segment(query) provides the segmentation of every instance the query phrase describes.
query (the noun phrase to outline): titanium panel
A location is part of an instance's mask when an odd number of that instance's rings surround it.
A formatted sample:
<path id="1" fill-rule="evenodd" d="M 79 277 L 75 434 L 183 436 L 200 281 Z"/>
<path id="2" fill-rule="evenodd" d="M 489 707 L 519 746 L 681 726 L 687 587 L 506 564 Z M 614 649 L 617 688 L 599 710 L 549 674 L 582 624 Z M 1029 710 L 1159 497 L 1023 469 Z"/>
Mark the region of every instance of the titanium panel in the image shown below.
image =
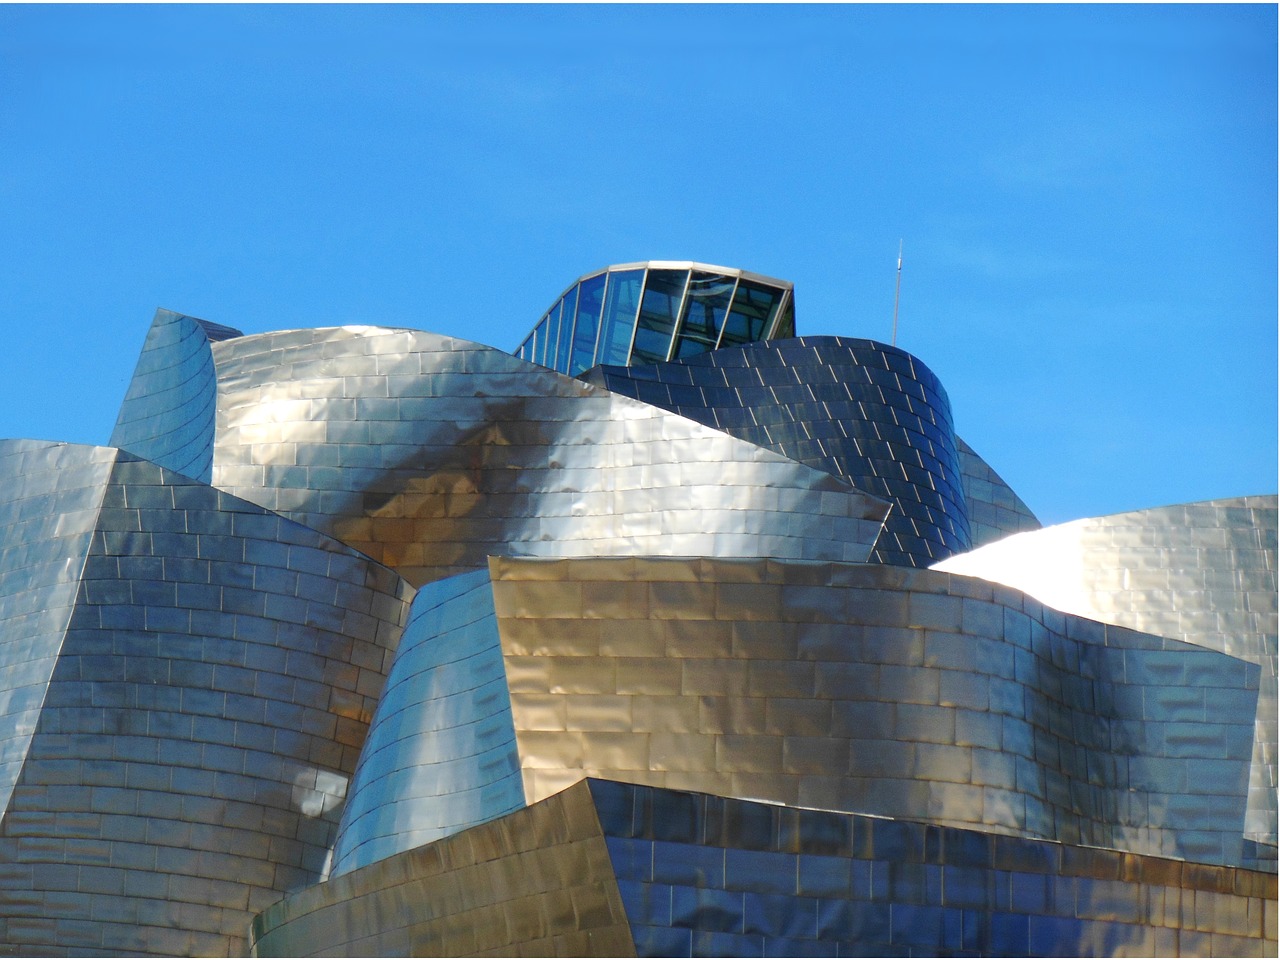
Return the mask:
<path id="1" fill-rule="evenodd" d="M 970 550 L 969 517 L 949 402 L 940 382 L 920 360 L 900 349 L 872 341 L 832 337 L 763 341 L 657 364 L 596 367 L 582 379 L 688 417 L 826 472 L 893 504 L 870 560 L 874 562 L 926 567 L 949 554 Z"/>
<path id="2" fill-rule="evenodd" d="M 476 956 L 480 955 L 677 956 L 1274 956 L 1276 951 L 1276 878 L 1262 873 L 903 821 L 797 808 L 593 778 L 494 822 L 404 853 L 289 896 L 255 918 L 252 934 L 254 956 Z"/>
<path id="3" fill-rule="evenodd" d="M 1251 841 L 1276 845 L 1277 641 L 1277 503 L 1275 495 L 1198 502 L 1081 520 L 1015 536 L 939 564 L 939 569 L 985 578 L 1023 590 L 1057 609 L 1206 647 L 1258 664 L 1262 668 L 1245 834 Z"/>
<path id="4" fill-rule="evenodd" d="M 956 442 L 973 547 L 979 547 L 1009 535 L 1041 528 L 1041 524 L 1028 507 L 986 461 L 961 438 L 957 435 Z"/>
<path id="5" fill-rule="evenodd" d="M 395 659 L 349 791 L 349 798 L 335 842 L 332 873 L 337 875 L 514 811 L 524 805 L 524 791 L 487 570 L 428 584 L 417 593 L 401 643 L 405 654 Z"/>
<path id="6" fill-rule="evenodd" d="M 628 398 L 618 397 L 487 347 L 418 331 L 346 327 L 241 337 L 212 347 L 220 376 L 214 485 L 331 535 L 392 567 L 416 585 L 482 566 L 490 553 L 543 556 L 626 554 L 752 556 L 865 561 L 889 505 L 839 480 L 758 446 Z"/>
<path id="7" fill-rule="evenodd" d="M 0 663 L 4 664 L 3 681 L 0 685 L 0 826 L 7 814 L 11 793 L 27 753 L 74 604 L 84 563 L 116 452 L 110 449 L 22 440 L 0 440 Z"/>
<path id="8" fill-rule="evenodd" d="M 216 399 L 216 375 L 209 344 L 241 335 L 237 330 L 162 309 L 155 314 L 108 445 L 126 449 L 162 466 L 207 483 L 211 477 Z"/>
<path id="9" fill-rule="evenodd" d="M 85 952 L 96 954 L 238 955 L 251 917 L 282 894 L 321 878 L 351 774 L 401 629 L 411 588 L 395 574 L 322 534 L 126 453 L 95 448 L 53 447 L 65 478 L 75 478 L 77 460 L 102 482 L 99 508 L 92 511 L 91 539 L 83 536 L 83 494 L 69 485 L 65 532 L 56 509 L 43 520 L 45 534 L 65 553 L 69 530 L 86 553 L 69 563 L 78 589 L 0 831 L 0 857 L 6 879 L 0 892 L 0 939 L 14 953 Z M 25 484 L 48 480 L 29 470 Z"/>
<path id="10" fill-rule="evenodd" d="M 910 822 L 786 807 L 594 779 L 589 782 L 639 956 L 1273 956 L 1275 877 L 1238 868 L 1194 866 L 1177 861 Z"/>
<path id="11" fill-rule="evenodd" d="M 300 892 L 273 905 L 254 920 L 251 933 L 252 955 L 260 957 L 339 956 L 635 956 L 635 949 L 590 791 L 584 783 L 543 803 L 426 846 L 410 850 Z"/>
<path id="12" fill-rule="evenodd" d="M 589 776 L 792 804 L 889 816 L 1219 863 L 1239 862 L 1258 667 L 1196 646 L 1060 614 L 1017 592 L 972 579 L 898 567 L 750 560 L 611 558 L 545 560 L 492 558 L 493 601 L 526 800 L 531 804 Z M 442 826 L 457 816 L 443 797 L 421 796 L 414 821 Z M 466 722 L 505 724 L 507 704 L 494 702 Z M 383 831 L 382 850 L 412 846 L 412 830 Z M 399 751 L 424 766 L 452 761 L 446 753 Z M 428 630 L 401 645 L 397 661 L 433 639 Z M 473 823 L 487 815 L 483 805 L 471 799 Z"/>

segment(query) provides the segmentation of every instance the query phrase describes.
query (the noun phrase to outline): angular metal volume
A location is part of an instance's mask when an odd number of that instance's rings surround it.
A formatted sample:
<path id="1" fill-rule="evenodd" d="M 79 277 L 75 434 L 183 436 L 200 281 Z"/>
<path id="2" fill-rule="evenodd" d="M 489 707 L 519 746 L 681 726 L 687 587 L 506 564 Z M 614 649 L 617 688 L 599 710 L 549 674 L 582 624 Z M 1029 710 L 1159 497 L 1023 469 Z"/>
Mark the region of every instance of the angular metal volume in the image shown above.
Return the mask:
<path id="1" fill-rule="evenodd" d="M 213 346 L 219 379 L 219 414 L 213 484 L 336 537 L 395 569 L 416 585 L 482 566 L 490 554 L 541 556 L 657 555 L 764 556 L 819 560 L 865 561 L 889 506 L 840 480 L 753 444 L 643 403 L 619 397 L 485 346 L 418 331 L 346 326 L 243 337 Z"/>
<path id="2" fill-rule="evenodd" d="M 0 898 L 0 928 L 6 948 L 20 954 L 60 952 L 192 955 L 241 954 L 249 918 L 285 893 L 320 879 L 347 788 L 412 592 L 398 576 L 330 538 L 127 453 L 101 448 L 5 441 L 0 447 L 6 540 L 0 559 L 0 623 L 6 663 L 0 696 L 15 734 L 4 743 L 5 808 L 0 826 L 0 856 L 5 882 Z"/>

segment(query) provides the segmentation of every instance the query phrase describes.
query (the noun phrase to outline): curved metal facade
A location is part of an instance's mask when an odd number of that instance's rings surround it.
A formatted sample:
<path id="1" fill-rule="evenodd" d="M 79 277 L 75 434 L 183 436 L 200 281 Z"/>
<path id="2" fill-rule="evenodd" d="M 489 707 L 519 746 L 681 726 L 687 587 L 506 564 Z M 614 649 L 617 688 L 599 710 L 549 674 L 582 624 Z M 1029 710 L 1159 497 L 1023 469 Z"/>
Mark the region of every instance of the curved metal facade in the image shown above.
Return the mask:
<path id="1" fill-rule="evenodd" d="M 1269 956 L 1276 951 L 1276 878 L 1253 872 L 894 820 L 804 809 L 591 779 L 517 813 L 432 845 L 398 855 L 283 900 L 254 921 L 255 956 L 464 956 L 533 953 L 606 956 Z"/>
<path id="2" fill-rule="evenodd" d="M 790 284 L 691 262 L 647 262 L 586 275 L 557 301 L 520 357 L 415 330 L 350 327 L 250 335 L 163 310 L 156 315 L 112 438 L 130 449 L 0 441 L 0 953 L 112 955 L 361 954 L 1099 954 L 1275 955 L 1276 498 L 1189 505 L 1007 536 L 1037 522 L 1005 482 L 954 434 L 946 392 L 916 357 L 868 340 L 793 338 Z M 994 549 L 1019 551 L 1024 591 L 997 583 Z M 1040 567 L 1077 587 L 1069 603 L 1032 582 Z M 975 575 L 920 568 L 948 555 Z"/>
<path id="3" fill-rule="evenodd" d="M 18 725 L 32 730 L 25 745 L 7 741 L 6 770 L 14 784 L 0 821 L 0 851 L 5 891 L 0 897 L 0 929 L 6 949 L 21 954 L 55 952 L 236 956 L 252 916 L 285 893 L 321 879 L 347 787 L 405 615 L 410 588 L 395 574 L 331 539 L 222 492 L 113 449 L 6 443 L 7 489 L 22 488 L 29 494 L 9 500 L 40 520 L 21 545 L 3 553 L 4 610 L 26 611 L 39 594 L 56 620 L 41 626 L 30 667 L 9 665 L 4 675 L 5 701 L 24 707 Z M 22 583 L 30 569 L 59 572 L 53 584 Z M 31 502 L 29 490 L 43 487 L 42 502 Z M 22 630 L 6 633 L 7 644 L 22 639 Z"/>
<path id="4" fill-rule="evenodd" d="M 444 651 L 460 662 L 481 663 L 485 681 L 504 680 L 510 699 L 474 680 L 468 698 L 455 700 L 454 728 L 478 733 L 450 739 L 416 719 L 444 705 L 433 698 L 408 713 L 396 699 L 379 705 L 335 861 L 337 870 L 351 869 L 495 815 L 476 782 L 458 781 L 453 797 L 440 787 L 486 743 L 508 779 L 518 756 L 526 802 L 537 802 L 587 775 L 804 806 L 867 813 L 1219 863 L 1239 863 L 1258 672 L 1253 665 L 1194 646 L 1063 615 L 1015 592 L 966 578 L 880 566 L 749 561 L 632 559 L 494 560 L 490 564 L 496 624 L 470 575 L 431 619 L 448 625 L 447 633 L 405 635 L 391 675 L 428 677 L 420 667 L 399 671 L 399 662 L 435 663 Z M 1211 718 L 1217 742 L 1186 746 L 1185 715 Z M 405 800 L 418 808 L 353 823 L 351 813 L 394 807 Z M 1152 698 L 1181 705 L 1166 716 L 1149 716 Z M 433 783 L 431 791 L 394 789 L 397 783 Z"/>
<path id="5" fill-rule="evenodd" d="M 484 346 L 418 331 L 347 327 L 243 337 L 214 346 L 219 378 L 219 418 L 213 484 L 325 532 L 394 568 L 416 585 L 482 566 L 490 553 L 547 556 L 652 554 L 774 557 L 865 561 L 889 505 L 811 467 L 649 405 L 619 397 Z"/>
<path id="6" fill-rule="evenodd" d="M 524 789 L 490 581 L 485 570 L 426 585 L 418 594 L 374 722 L 375 734 L 362 752 L 334 847 L 332 873 L 336 875 L 507 814 L 524 806 Z"/>
<path id="7" fill-rule="evenodd" d="M 981 577 L 1022 589 L 1061 610 L 1186 641 L 1257 664 L 1262 668 L 1246 835 L 1265 844 L 1276 845 L 1277 731 L 1277 499 L 1266 495 L 1171 506 L 1076 521 L 1015 536 L 940 564 L 938 568 Z"/>
<path id="8" fill-rule="evenodd" d="M 642 364 L 687 357 L 722 347 L 768 339 L 794 337 L 794 295 L 791 283 L 730 268 L 685 261 L 653 261 L 612 266 L 579 279 L 554 303 L 515 353 L 520 358 L 573 376 L 597 364 Z"/>
<path id="9" fill-rule="evenodd" d="M 162 309 L 157 312 L 144 343 L 139 360 L 108 445 L 128 450 L 167 468 L 205 482 L 210 482 L 215 422 L 216 376 L 209 344 L 241 335 L 240 331 Z"/>
<path id="10" fill-rule="evenodd" d="M 1000 539 L 1011 534 L 1040 529 L 1041 524 L 1030 509 L 984 459 L 957 435 L 956 440 L 958 459 L 969 522 L 972 543 L 975 548 Z"/>
<path id="11" fill-rule="evenodd" d="M 920 361 L 904 351 L 875 341 L 828 337 L 808 337 L 718 350 L 677 362 L 647 366 L 600 367 L 585 378 L 619 393 L 668 409 L 827 472 L 893 504 L 871 558 L 875 562 L 922 566 L 970 548 L 969 523 L 949 402 L 940 382 Z"/>

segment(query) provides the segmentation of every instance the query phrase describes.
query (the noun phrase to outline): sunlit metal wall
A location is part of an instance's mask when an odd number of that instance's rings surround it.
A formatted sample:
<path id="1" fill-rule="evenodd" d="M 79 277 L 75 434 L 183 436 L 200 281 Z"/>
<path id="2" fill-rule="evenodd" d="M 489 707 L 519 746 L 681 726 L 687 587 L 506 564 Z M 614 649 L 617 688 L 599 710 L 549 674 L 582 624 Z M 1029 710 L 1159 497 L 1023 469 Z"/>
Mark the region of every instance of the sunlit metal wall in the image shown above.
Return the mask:
<path id="1" fill-rule="evenodd" d="M 117 451 L 36 441 L 0 440 L 0 662 L 4 667 L 0 684 L 0 825 L 27 751 L 78 593 L 82 568 L 96 525 L 103 494 Z"/>
<path id="2" fill-rule="evenodd" d="M 65 609 L 67 582 L 78 591 L 61 637 L 50 637 L 51 622 L 33 644 L 38 671 L 49 676 L 38 699 L 38 714 L 0 829 L 0 941 L 13 953 L 237 955 L 251 917 L 287 892 L 321 877 L 342 803 L 405 616 L 410 587 L 396 575 L 342 544 L 244 501 L 124 453 L 98 448 L 8 444 L 8 481 L 23 492 L 8 500 L 33 523 L 3 554 L 8 584 L 16 570 L 55 571 L 54 581 L 7 593 L 19 603 L 19 622 L 5 640 L 23 639 L 22 611 L 34 587 L 50 598 L 50 615 Z M 40 679 L 11 660 L 2 679 L 24 705 L 37 705 L 26 693 Z"/>
<path id="3" fill-rule="evenodd" d="M 486 642 L 499 642 L 511 701 L 458 698 L 454 726 L 491 724 L 493 744 L 503 739 L 509 709 L 527 801 L 533 803 L 588 775 L 797 805 L 879 814 L 1222 863 L 1239 862 L 1258 667 L 1212 651 L 1056 613 L 1016 592 L 967 578 L 883 566 L 744 561 L 638 559 L 490 560 L 498 638 L 477 617 L 471 579 L 459 591 L 460 614 L 436 616 L 477 625 L 448 643 L 459 658 L 478 656 Z M 389 746 L 396 761 L 428 768 L 401 776 L 414 784 L 467 759 L 445 736 L 405 736 L 432 704 L 411 710 L 379 706 L 369 750 Z M 419 825 L 438 828 L 457 821 L 457 810 L 438 789 L 416 791 L 416 815 L 403 812 L 355 829 L 338 854 L 344 870 L 369 862 L 352 848 L 375 839 L 379 854 L 420 843 Z M 372 775 L 355 787 L 361 809 L 402 799 Z M 415 657 L 416 646 L 446 646 L 426 629 L 403 642 L 396 659 Z M 472 823 L 484 819 L 484 805 L 471 797 Z M 1214 734 L 1195 739 L 1193 720 Z"/>
<path id="4" fill-rule="evenodd" d="M 1276 844 L 1277 641 L 1277 497 L 1260 496 L 1177 505 L 1076 521 L 1012 537 L 939 565 L 944 569 L 1015 586 L 1062 610 L 1222 651 L 1262 666 L 1246 833 L 1252 840 Z"/>
<path id="5" fill-rule="evenodd" d="M 782 557 L 865 561 L 889 505 L 820 471 L 660 409 L 605 392 L 491 348 L 419 331 L 347 327 L 243 337 L 213 345 L 219 376 L 219 408 L 213 484 L 336 537 L 395 569 L 416 585 L 483 565 L 489 553 L 550 556 L 643 554 Z"/>
<path id="6" fill-rule="evenodd" d="M 613 391 L 668 409 L 842 478 L 893 505 L 871 559 L 876 562 L 923 566 L 970 547 L 970 531 L 949 402 L 940 382 L 924 364 L 903 350 L 872 341 L 827 336 L 760 342 L 657 365 L 597 368 L 586 378 Z"/>
<path id="7" fill-rule="evenodd" d="M 524 791 L 488 572 L 483 570 L 426 585 L 415 596 L 410 619 L 353 779 L 334 848 L 332 873 L 339 874 L 508 813 L 524 806 Z"/>
<path id="8" fill-rule="evenodd" d="M 289 897 L 266 911 L 253 925 L 255 956 L 447 956 L 545 953 L 606 956 L 1275 956 L 1277 935 L 1276 877 L 1260 873 L 908 822 L 773 805 L 592 779 L 498 821 L 391 858 Z"/>
<path id="9" fill-rule="evenodd" d="M 956 441 L 962 483 L 969 520 L 972 543 L 975 548 L 1012 534 L 1041 528 L 1041 524 L 1030 509 L 994 469 L 958 435 Z"/>
<path id="10" fill-rule="evenodd" d="M 242 335 L 237 330 L 162 309 L 155 315 L 108 444 L 125 449 L 167 468 L 208 483 L 211 475 L 215 423 L 216 379 L 210 343 Z"/>
<path id="11" fill-rule="evenodd" d="M 250 942 L 255 956 L 584 956 L 617 957 L 636 956 L 595 805 L 585 782 L 574 790 L 428 846 L 419 847 L 303 891 L 274 905 L 254 920 Z"/>

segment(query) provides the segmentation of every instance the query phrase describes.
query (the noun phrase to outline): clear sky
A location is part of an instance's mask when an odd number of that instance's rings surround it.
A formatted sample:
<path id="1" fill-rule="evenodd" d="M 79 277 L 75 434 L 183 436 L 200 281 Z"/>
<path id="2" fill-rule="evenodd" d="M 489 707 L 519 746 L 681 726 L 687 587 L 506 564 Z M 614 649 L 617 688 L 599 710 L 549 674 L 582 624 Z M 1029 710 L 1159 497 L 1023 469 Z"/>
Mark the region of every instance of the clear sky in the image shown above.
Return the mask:
<path id="1" fill-rule="evenodd" d="M 0 5 L 0 436 L 106 443 L 155 307 L 166 307 L 251 332 L 350 323 L 410 326 L 514 349 L 541 313 L 576 276 L 614 262 L 690 258 L 793 280 L 799 332 L 890 339 L 898 239 L 905 241 L 898 343 L 928 364 L 947 386 L 958 429 L 1046 522 L 1277 489 L 1277 17 L 1276 6 L 48 6 Z"/>

